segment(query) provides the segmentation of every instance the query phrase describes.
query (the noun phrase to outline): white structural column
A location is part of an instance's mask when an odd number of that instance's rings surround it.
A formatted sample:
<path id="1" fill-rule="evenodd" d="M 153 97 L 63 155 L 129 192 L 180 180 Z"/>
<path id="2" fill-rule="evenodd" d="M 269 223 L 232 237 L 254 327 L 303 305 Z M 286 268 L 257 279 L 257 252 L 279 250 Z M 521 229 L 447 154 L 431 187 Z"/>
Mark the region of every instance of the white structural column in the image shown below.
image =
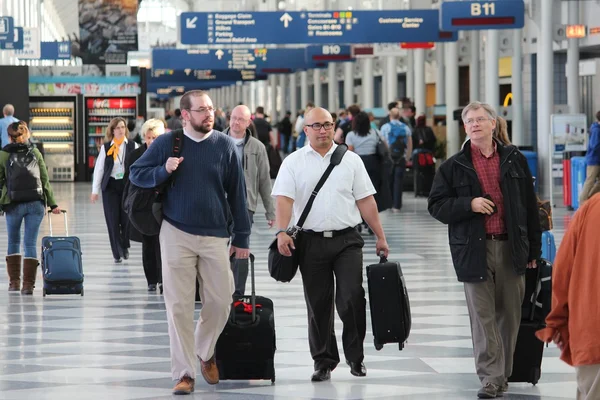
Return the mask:
<path id="1" fill-rule="evenodd" d="M 498 110 L 499 102 L 499 83 L 498 79 L 499 73 L 499 69 L 498 65 L 499 59 L 499 30 L 488 30 L 486 39 L 485 50 L 485 102 L 492 106 L 494 109 Z"/>
<path id="2" fill-rule="evenodd" d="M 397 60 L 395 56 L 386 56 L 385 59 L 384 77 L 383 81 L 384 91 L 384 96 L 382 104 L 385 109 L 388 103 L 398 100 L 398 89 L 397 66 Z"/>
<path id="3" fill-rule="evenodd" d="M 416 115 L 426 114 L 426 93 L 425 70 L 425 49 L 415 49 L 414 52 L 414 87 L 415 93 L 414 100 L 414 104 L 416 108 Z"/>
<path id="4" fill-rule="evenodd" d="M 299 109 L 297 102 L 297 78 L 296 80 L 297 74 L 293 73 L 289 75 L 289 92 L 290 106 L 290 110 L 292 113 L 292 117 L 295 117 L 297 112 Z"/>
<path id="5" fill-rule="evenodd" d="M 287 75 L 285 74 L 280 74 L 279 77 L 280 94 L 279 95 L 279 114 L 283 118 L 287 110 L 287 99 L 288 95 L 287 80 Z"/>
<path id="6" fill-rule="evenodd" d="M 240 103 L 241 102 L 243 102 L 243 87 L 241 82 L 238 82 L 235 86 L 235 95 L 234 104 L 232 104 L 232 107 L 234 107 Z"/>
<path id="7" fill-rule="evenodd" d="M 258 106 L 262 106 L 265 110 L 267 110 L 269 106 L 268 102 L 269 96 L 269 81 L 268 79 L 263 81 L 262 80 L 261 101 Z"/>
<path id="8" fill-rule="evenodd" d="M 278 122 L 277 103 L 277 76 L 273 74 L 269 76 L 269 96 L 268 113 L 270 117 L 271 124 L 273 125 Z"/>
<path id="9" fill-rule="evenodd" d="M 299 108 L 304 109 L 309 101 L 308 94 L 308 72 L 306 71 L 301 71 L 300 74 L 300 85 L 301 103 Z"/>
<path id="10" fill-rule="evenodd" d="M 328 102 L 327 107 L 330 112 L 336 112 L 338 108 L 337 102 L 338 84 L 336 69 L 337 65 L 336 63 L 328 63 Z"/>
<path id="11" fill-rule="evenodd" d="M 481 100 L 480 95 L 481 91 L 480 90 L 480 31 L 471 31 L 469 35 L 470 41 L 470 51 L 471 55 L 469 67 L 469 98 L 470 102 Z"/>
<path id="12" fill-rule="evenodd" d="M 374 108 L 374 57 L 368 57 L 363 59 L 362 68 L 362 97 L 359 102 L 361 106 L 361 109 L 366 108 Z"/>
<path id="13" fill-rule="evenodd" d="M 539 192 L 541 198 L 551 199 L 551 194 L 552 176 L 550 144 L 551 124 L 550 117 L 553 112 L 554 97 L 553 96 L 553 41 L 553 2 L 545 2 L 541 1 L 541 21 L 538 39 L 537 76 L 537 147 L 539 168 L 538 173 Z"/>
<path id="14" fill-rule="evenodd" d="M 322 92 L 321 73 L 320 69 L 314 69 L 313 72 L 313 82 L 314 92 L 313 101 L 315 105 L 319 107 L 323 106 L 322 101 Z"/>
<path id="15" fill-rule="evenodd" d="M 567 77 L 567 97 L 569 108 L 569 113 L 576 114 L 580 112 L 579 76 L 579 61 L 580 57 L 579 52 L 579 39 L 567 39 L 568 43 L 567 54 L 567 63 L 566 67 Z M 568 4 L 568 19 L 569 25 L 579 24 L 579 1 L 570 1 Z"/>
<path id="16" fill-rule="evenodd" d="M 523 97 L 522 57 L 522 29 L 515 29 L 513 32 L 513 42 L 512 73 L 512 85 L 511 89 L 512 95 L 512 142 L 518 146 L 526 145 L 524 131 L 524 119 L 523 108 L 524 104 Z"/>
<path id="17" fill-rule="evenodd" d="M 257 101 L 257 83 L 256 81 L 252 81 L 251 83 L 250 81 L 250 86 L 249 91 L 250 89 L 249 101 L 248 106 L 253 113 L 255 109 Z"/>
<path id="18" fill-rule="evenodd" d="M 344 106 L 347 110 L 347 108 L 354 103 L 354 62 L 345 62 L 344 65 Z"/>
<path id="19" fill-rule="evenodd" d="M 458 121 L 454 121 L 453 111 L 459 108 L 459 87 L 458 82 L 459 78 L 458 51 L 458 46 L 456 42 L 450 42 L 445 44 L 445 56 L 446 66 L 445 70 L 446 112 L 447 129 L 446 133 L 447 139 L 447 158 L 457 153 L 460 149 L 460 141 Z"/>
<path id="20" fill-rule="evenodd" d="M 414 85 L 414 54 L 412 51 L 408 51 L 406 61 L 407 59 L 406 82 L 406 97 L 407 97 L 414 101 L 415 92 Z"/>
<path id="21" fill-rule="evenodd" d="M 435 104 L 445 104 L 445 81 L 444 50 L 444 43 L 436 43 L 435 56 L 436 54 L 436 76 L 435 89 L 436 97 Z"/>
<path id="22" fill-rule="evenodd" d="M 250 99 L 251 97 L 250 92 L 251 94 L 251 89 L 250 82 L 248 82 L 243 84 L 242 89 L 242 101 L 244 105 L 249 106 L 251 101 Z"/>

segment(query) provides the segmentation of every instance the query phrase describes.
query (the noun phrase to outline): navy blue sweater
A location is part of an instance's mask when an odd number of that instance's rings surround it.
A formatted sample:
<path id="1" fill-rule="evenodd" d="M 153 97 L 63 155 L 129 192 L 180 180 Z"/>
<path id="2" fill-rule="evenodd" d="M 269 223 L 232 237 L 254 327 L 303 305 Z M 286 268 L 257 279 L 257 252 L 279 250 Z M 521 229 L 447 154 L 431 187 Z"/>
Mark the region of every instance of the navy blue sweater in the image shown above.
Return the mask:
<path id="1" fill-rule="evenodd" d="M 243 171 L 235 149 L 235 144 L 231 138 L 215 130 L 208 138 L 198 143 L 184 135 L 180 156 L 185 158 L 176 171 L 174 185 L 169 185 L 164 196 L 163 207 L 164 219 L 182 231 L 196 235 L 218 237 L 230 237 L 228 226 L 229 214 L 233 216 L 233 236 L 232 245 L 241 248 L 249 248 L 250 223 L 247 211 L 245 181 Z M 165 182 L 170 176 L 165 167 L 167 159 L 172 156 L 173 133 L 168 133 L 158 137 L 143 155 L 130 167 L 130 181 L 139 187 L 152 188 Z"/>

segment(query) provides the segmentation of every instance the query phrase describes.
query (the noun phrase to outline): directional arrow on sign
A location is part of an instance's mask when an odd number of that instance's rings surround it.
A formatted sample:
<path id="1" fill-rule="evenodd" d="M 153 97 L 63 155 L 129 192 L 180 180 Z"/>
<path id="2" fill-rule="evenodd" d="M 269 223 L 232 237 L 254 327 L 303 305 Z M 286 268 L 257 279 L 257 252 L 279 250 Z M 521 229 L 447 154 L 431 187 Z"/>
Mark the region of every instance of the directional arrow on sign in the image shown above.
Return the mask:
<path id="1" fill-rule="evenodd" d="M 287 12 L 281 16 L 280 21 L 282 21 L 284 23 L 284 27 L 287 28 L 288 28 L 289 24 L 293 19 Z"/>
<path id="2" fill-rule="evenodd" d="M 220 61 L 224 54 L 224 53 L 221 49 L 218 49 L 215 53 L 215 54 Z"/>
<path id="3" fill-rule="evenodd" d="M 192 18 L 186 18 L 186 28 L 189 29 L 195 29 L 196 27 L 196 23 L 198 19 L 198 17 L 196 16 Z"/>

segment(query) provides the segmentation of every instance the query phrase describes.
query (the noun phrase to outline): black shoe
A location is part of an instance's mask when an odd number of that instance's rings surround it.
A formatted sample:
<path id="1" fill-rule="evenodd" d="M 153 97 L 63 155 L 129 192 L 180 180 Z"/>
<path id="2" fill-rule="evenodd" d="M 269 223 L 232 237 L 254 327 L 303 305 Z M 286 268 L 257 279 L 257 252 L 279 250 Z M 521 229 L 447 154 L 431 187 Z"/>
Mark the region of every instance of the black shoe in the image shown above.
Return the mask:
<path id="1" fill-rule="evenodd" d="M 157 285 L 155 284 L 149 284 L 148 287 L 148 292 L 156 292 L 157 288 Z"/>
<path id="2" fill-rule="evenodd" d="M 356 362 L 348 361 L 347 359 L 346 363 L 350 366 L 350 370 L 351 374 L 358 377 L 362 377 L 366 376 L 367 371 L 365 366 L 363 362 Z"/>
<path id="3" fill-rule="evenodd" d="M 125 249 L 123 252 L 123 258 L 124 260 L 128 260 L 129 258 L 129 253 L 128 249 Z"/>
<path id="4" fill-rule="evenodd" d="M 123 260 L 120 258 L 116 259 L 114 259 L 114 262 L 117 264 L 122 263 Z"/>
<path id="5" fill-rule="evenodd" d="M 320 382 L 330 380 L 331 376 L 331 371 L 328 367 L 323 369 L 318 369 L 312 374 L 311 381 L 314 382 Z"/>

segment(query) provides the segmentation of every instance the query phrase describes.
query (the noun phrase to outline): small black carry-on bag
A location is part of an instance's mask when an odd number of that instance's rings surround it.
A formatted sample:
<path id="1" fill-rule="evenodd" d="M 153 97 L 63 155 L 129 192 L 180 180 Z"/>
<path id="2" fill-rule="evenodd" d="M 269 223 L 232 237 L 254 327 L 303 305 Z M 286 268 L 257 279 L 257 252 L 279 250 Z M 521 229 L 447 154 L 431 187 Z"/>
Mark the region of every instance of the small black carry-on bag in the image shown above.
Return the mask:
<path id="1" fill-rule="evenodd" d="M 42 237 L 41 260 L 41 266 L 43 278 L 43 296 L 54 294 L 80 294 L 82 297 L 84 293 L 83 286 L 84 276 L 82 266 L 82 257 L 80 239 L 74 236 L 69 236 L 68 231 L 68 227 L 67 214 L 66 210 L 61 210 L 64 216 L 65 230 L 65 236 L 54 236 L 52 227 L 51 212 L 48 212 L 48 216 L 50 231 L 50 236 Z"/>
<path id="2" fill-rule="evenodd" d="M 251 285 L 251 296 L 235 296 L 229 319 L 217 342 L 215 352 L 220 380 L 268 380 L 275 381 L 274 355 L 276 348 L 275 326 L 272 301 L 265 297 L 255 295 L 255 260 L 254 255 L 250 253 Z"/>
<path id="3" fill-rule="evenodd" d="M 375 348 L 379 351 L 386 343 L 399 343 L 399 350 L 403 349 L 409 335 L 411 327 L 411 313 L 409 300 L 405 282 L 399 262 L 390 262 L 381 254 L 379 263 L 367 266 L 366 272 L 367 276 L 373 335 Z"/>
<path id="4" fill-rule="evenodd" d="M 508 378 L 508 382 L 525 382 L 536 385 L 541 376 L 541 367 L 543 355 L 544 343 L 537 338 L 535 332 L 545 327 L 545 318 L 550 312 L 552 292 L 551 278 L 552 274 L 552 264 L 544 258 L 537 262 L 537 269 L 528 269 L 526 273 L 526 284 L 525 295 L 522 307 L 522 315 L 514 355 L 512 376 Z"/>

